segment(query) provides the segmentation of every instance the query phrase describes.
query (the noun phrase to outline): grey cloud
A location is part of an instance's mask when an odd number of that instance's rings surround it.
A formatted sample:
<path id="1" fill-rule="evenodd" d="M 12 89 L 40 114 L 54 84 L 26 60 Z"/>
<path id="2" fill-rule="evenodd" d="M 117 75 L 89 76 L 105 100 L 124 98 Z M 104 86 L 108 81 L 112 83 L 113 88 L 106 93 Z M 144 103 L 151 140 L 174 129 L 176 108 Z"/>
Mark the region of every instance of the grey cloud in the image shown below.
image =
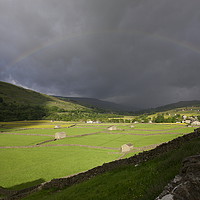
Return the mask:
<path id="1" fill-rule="evenodd" d="M 199 65 L 200 61 L 200 15 L 199 10 L 200 4 L 199 0 L 151 0 L 147 1 L 143 0 L 104 0 L 100 1 L 88 0 L 33 0 L 0 0 L 0 80 L 14 82 L 44 93 L 67 96 L 75 96 L 92 97 L 114 101 L 139 107 L 150 107 L 182 100 L 200 99 L 200 83 L 198 75 L 200 71 Z"/>

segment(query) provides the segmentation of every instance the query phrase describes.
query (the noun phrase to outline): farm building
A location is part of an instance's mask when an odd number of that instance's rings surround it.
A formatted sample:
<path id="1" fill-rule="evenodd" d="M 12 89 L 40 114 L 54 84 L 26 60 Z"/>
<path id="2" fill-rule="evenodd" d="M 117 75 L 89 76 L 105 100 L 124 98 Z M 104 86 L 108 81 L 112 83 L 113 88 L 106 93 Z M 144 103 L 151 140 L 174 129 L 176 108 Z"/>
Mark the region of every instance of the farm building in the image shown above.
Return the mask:
<path id="1" fill-rule="evenodd" d="M 64 132 L 58 132 L 56 133 L 55 134 L 55 139 L 62 139 L 66 137 L 66 133 Z"/>
<path id="2" fill-rule="evenodd" d="M 191 120 L 185 120 L 185 123 L 190 124 L 191 122 Z"/>
<path id="3" fill-rule="evenodd" d="M 85 123 L 102 123 L 99 121 L 92 121 L 90 120 Z"/>
<path id="4" fill-rule="evenodd" d="M 195 121 L 190 124 L 193 126 L 200 126 L 200 122 L 199 121 Z"/>
<path id="5" fill-rule="evenodd" d="M 133 145 L 130 143 L 126 144 L 125 144 L 121 146 L 121 151 L 122 153 L 127 152 L 128 152 L 133 149 Z"/>
<path id="6" fill-rule="evenodd" d="M 108 130 L 117 130 L 117 127 L 115 126 L 112 126 L 108 127 Z"/>
<path id="7" fill-rule="evenodd" d="M 184 115 L 182 116 L 183 120 L 186 120 L 188 118 L 186 117 L 188 116 Z"/>
<path id="8" fill-rule="evenodd" d="M 95 123 L 93 121 L 89 120 L 85 123 Z"/>
<path id="9" fill-rule="evenodd" d="M 58 129 L 62 127 L 57 125 L 53 128 Z"/>

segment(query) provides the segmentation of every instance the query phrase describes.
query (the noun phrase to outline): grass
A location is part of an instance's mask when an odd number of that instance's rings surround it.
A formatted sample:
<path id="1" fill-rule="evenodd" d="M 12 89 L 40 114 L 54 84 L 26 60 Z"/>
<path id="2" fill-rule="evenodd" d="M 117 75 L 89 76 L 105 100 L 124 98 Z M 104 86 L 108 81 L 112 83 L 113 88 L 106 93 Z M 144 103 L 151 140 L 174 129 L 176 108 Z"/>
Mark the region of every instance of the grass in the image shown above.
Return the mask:
<path id="1" fill-rule="evenodd" d="M 123 131 L 109 131 L 106 129 L 108 126 L 115 125 L 119 127 L 128 127 L 132 124 L 117 123 L 119 124 L 92 124 L 90 125 L 81 123 L 74 126 L 76 127 L 55 129 L 43 129 L 42 127 L 51 125 L 52 124 L 70 125 L 74 123 L 42 121 L 24 121 L 20 122 L 16 122 L 0 123 L 5 128 L 10 128 L 5 131 L 24 134 L 45 134 L 42 136 L 18 135 L 0 134 L 0 146 L 15 146 L 34 145 L 40 142 L 54 138 L 45 135 L 53 135 L 57 132 L 65 132 L 70 136 L 92 133 L 96 133 L 98 134 L 81 137 L 68 138 L 48 143 L 49 144 L 73 144 L 94 146 L 120 148 L 122 144 L 131 143 L 136 147 L 142 147 L 169 141 L 181 135 L 186 132 L 191 132 L 194 128 L 181 128 L 182 126 L 174 124 L 173 125 L 167 124 L 136 124 L 134 128 L 139 128 L 142 130 L 131 130 L 126 129 Z M 6 187 L 21 188 L 30 186 L 36 184 L 36 182 L 42 179 L 44 181 L 72 174 L 92 168 L 105 162 L 109 162 L 118 158 L 122 155 L 118 150 L 110 150 L 86 148 L 87 147 L 70 146 L 58 147 L 39 147 L 28 149 L 1 149 L 0 152 L 1 159 L 0 172 L 0 185 Z M 172 127 L 181 129 L 167 131 L 168 132 L 173 132 L 176 134 L 148 135 L 150 133 L 161 133 Z M 36 127 L 40 126 L 40 129 L 36 129 L 18 130 L 21 126 L 26 127 L 31 126 Z M 118 132 L 127 133 L 140 133 L 146 135 L 143 135 L 109 134 Z M 124 157 L 130 157 L 139 151 L 135 152 L 130 152 Z M 161 128 L 162 131 L 153 131 Z M 142 129 L 151 130 L 149 131 L 143 131 Z"/>
<path id="2" fill-rule="evenodd" d="M 118 168 L 110 172 L 100 175 L 82 183 L 72 186 L 58 192 L 53 192 L 53 190 L 43 190 L 28 197 L 23 199 L 35 200 L 33 199 L 50 200 L 69 200 L 73 199 L 80 200 L 102 200 L 106 199 L 113 200 L 124 200 L 128 199 L 139 200 L 153 200 L 160 194 L 164 187 L 174 176 L 178 174 L 181 166 L 181 162 L 185 157 L 193 155 L 200 153 L 199 147 L 200 143 L 200 139 L 196 139 L 185 144 L 180 148 L 164 154 L 150 161 L 146 162 L 142 164 L 137 167 L 131 165 Z"/>
<path id="3" fill-rule="evenodd" d="M 151 129 L 156 130 L 169 129 L 178 128 L 185 127 L 184 125 L 180 124 L 181 125 L 177 124 L 179 125 L 175 124 L 136 124 L 133 126 L 137 129 L 149 129 L 147 130 Z"/>
<path id="4" fill-rule="evenodd" d="M 98 134 L 76 138 L 66 138 L 62 140 L 58 140 L 53 142 L 50 142 L 50 144 L 78 144 L 94 146 L 100 146 L 107 147 L 120 148 L 122 144 L 131 143 L 136 147 L 139 147 L 146 146 L 154 144 L 159 144 L 173 139 L 183 134 L 160 135 L 148 135 L 144 136 L 136 135 L 132 135 L 114 134 L 100 133 Z"/>
<path id="5" fill-rule="evenodd" d="M 23 189 L 19 186 L 23 183 L 32 182 L 39 179 L 42 179 L 46 181 L 50 180 L 54 178 L 63 177 L 72 174 L 87 170 L 96 166 L 101 165 L 105 162 L 108 162 L 116 159 L 121 155 L 117 154 L 112 154 L 113 150 L 92 149 L 81 147 L 36 147 L 38 148 L 24 149 L 1 149 L 0 154 L 1 159 L 0 172 L 0 185 L 7 188 L 12 187 L 12 189 Z M 26 185 L 27 187 L 31 185 Z"/>
<path id="6" fill-rule="evenodd" d="M 0 146 L 23 146 L 36 145 L 38 143 L 48 140 L 53 139 L 52 137 L 38 136 L 34 136 L 18 135 L 1 134 L 0 135 Z"/>
<path id="7" fill-rule="evenodd" d="M 55 128 L 56 125 L 59 125 L 60 127 L 67 128 L 72 125 L 73 125 L 73 123 L 61 122 L 52 122 L 48 120 L 39 120 L 37 121 L 27 121 L 9 122 L 0 122 L 0 131 L 7 131 L 7 132 L 11 130 L 29 129 L 51 129 Z"/>
<path id="8" fill-rule="evenodd" d="M 58 129 L 38 129 L 22 130 L 15 130 L 13 131 L 17 133 L 30 134 L 46 134 L 53 135 L 58 132 L 66 132 L 67 135 L 79 135 L 84 134 L 93 133 L 101 131 L 104 131 L 104 129 L 87 128 L 60 128 Z M 10 130 L 9 132 L 11 132 Z"/>

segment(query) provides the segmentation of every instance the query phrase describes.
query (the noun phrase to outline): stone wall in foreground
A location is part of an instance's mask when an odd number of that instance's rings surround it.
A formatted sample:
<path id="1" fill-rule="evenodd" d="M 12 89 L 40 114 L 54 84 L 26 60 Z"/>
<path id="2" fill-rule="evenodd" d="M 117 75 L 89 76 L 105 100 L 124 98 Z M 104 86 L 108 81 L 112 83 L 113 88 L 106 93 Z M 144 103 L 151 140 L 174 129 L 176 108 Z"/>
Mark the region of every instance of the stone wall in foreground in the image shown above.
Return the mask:
<path id="1" fill-rule="evenodd" d="M 200 155 L 196 155 L 187 158 L 183 160 L 182 167 L 180 174 L 175 177 L 165 188 L 163 192 L 155 199 L 158 200 L 200 200 Z"/>

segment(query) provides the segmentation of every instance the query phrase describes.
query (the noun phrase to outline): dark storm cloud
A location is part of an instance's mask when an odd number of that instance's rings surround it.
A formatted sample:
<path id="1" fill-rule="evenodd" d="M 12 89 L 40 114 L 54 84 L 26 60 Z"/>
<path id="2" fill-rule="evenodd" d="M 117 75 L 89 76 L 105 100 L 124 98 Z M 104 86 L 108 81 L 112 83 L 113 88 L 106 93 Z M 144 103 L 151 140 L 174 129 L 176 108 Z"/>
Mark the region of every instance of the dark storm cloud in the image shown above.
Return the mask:
<path id="1" fill-rule="evenodd" d="M 200 67 L 200 14 L 199 10 L 200 4 L 199 0 L 125 0 L 104 0 L 98 1 L 88 0 L 0 0 L 0 79 L 22 85 L 44 93 L 67 96 L 75 96 L 94 97 L 131 105 L 139 107 L 150 107 L 182 100 L 200 99 L 200 83 L 199 79 Z"/>

